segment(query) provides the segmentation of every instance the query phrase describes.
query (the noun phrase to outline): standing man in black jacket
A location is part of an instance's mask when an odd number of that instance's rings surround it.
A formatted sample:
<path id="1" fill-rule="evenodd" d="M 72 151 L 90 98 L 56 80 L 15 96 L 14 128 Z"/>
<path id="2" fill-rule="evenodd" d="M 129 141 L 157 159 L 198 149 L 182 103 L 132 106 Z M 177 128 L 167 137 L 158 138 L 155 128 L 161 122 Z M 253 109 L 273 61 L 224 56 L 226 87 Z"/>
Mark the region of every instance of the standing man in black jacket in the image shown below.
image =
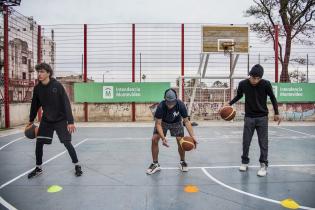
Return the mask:
<path id="1" fill-rule="evenodd" d="M 262 177 L 267 175 L 268 157 L 268 117 L 267 98 L 268 95 L 273 105 L 274 113 L 274 121 L 280 122 L 280 120 L 278 108 L 277 101 L 272 89 L 271 83 L 267 80 L 262 79 L 263 74 L 264 70 L 262 66 L 258 64 L 254 65 L 249 73 L 250 77 L 240 82 L 237 90 L 237 94 L 233 100 L 229 102 L 229 105 L 232 105 L 242 98 L 243 94 L 245 94 L 245 114 L 243 136 L 243 148 L 242 163 L 239 170 L 243 172 L 247 171 L 249 162 L 249 158 L 248 156 L 250 144 L 255 130 L 257 131 L 258 138 L 260 149 L 260 159 L 259 159 L 261 167 L 258 171 L 257 175 Z"/>
<path id="2" fill-rule="evenodd" d="M 35 68 L 38 73 L 38 77 L 39 83 L 34 88 L 29 120 L 29 125 L 33 123 L 39 108 L 42 107 L 43 111 L 43 115 L 41 120 L 37 137 L 35 153 L 36 155 L 36 167 L 32 172 L 28 174 L 28 179 L 40 175 L 42 172 L 42 164 L 43 148 L 44 144 L 51 144 L 54 132 L 55 130 L 61 143 L 63 143 L 68 151 L 73 163 L 75 166 L 75 176 L 81 176 L 82 174 L 81 166 L 78 164 L 78 160 L 76 152 L 71 142 L 71 135 L 75 130 L 74 122 L 72 114 L 70 102 L 63 86 L 58 81 L 53 78 L 53 69 L 46 63 L 37 64 Z"/>

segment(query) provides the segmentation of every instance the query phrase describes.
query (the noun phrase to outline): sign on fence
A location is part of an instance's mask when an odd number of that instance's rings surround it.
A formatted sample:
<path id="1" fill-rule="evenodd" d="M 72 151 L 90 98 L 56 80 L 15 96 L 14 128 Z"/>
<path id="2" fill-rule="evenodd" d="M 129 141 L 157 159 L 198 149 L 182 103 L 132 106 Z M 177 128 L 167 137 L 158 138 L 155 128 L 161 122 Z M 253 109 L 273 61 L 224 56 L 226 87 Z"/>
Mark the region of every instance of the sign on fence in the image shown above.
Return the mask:
<path id="1" fill-rule="evenodd" d="M 170 82 L 148 82 L 144 83 L 74 83 L 74 101 L 77 102 L 106 103 L 129 102 L 158 102 L 163 100 L 164 93 L 166 89 L 170 88 Z"/>
<path id="2" fill-rule="evenodd" d="M 315 83 L 272 83 L 274 93 L 276 97 L 278 102 L 315 102 Z"/>

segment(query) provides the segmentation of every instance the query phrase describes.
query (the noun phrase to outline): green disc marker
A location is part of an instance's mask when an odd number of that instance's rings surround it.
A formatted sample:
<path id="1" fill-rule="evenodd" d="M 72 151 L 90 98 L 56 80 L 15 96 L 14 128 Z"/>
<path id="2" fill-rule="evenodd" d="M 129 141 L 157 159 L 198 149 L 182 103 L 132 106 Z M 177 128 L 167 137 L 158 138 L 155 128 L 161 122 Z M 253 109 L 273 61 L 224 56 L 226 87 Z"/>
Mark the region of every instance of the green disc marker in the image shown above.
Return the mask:
<path id="1" fill-rule="evenodd" d="M 63 188 L 61 186 L 55 185 L 51 185 L 53 186 L 48 187 L 47 192 L 50 193 L 55 193 L 61 191 Z"/>

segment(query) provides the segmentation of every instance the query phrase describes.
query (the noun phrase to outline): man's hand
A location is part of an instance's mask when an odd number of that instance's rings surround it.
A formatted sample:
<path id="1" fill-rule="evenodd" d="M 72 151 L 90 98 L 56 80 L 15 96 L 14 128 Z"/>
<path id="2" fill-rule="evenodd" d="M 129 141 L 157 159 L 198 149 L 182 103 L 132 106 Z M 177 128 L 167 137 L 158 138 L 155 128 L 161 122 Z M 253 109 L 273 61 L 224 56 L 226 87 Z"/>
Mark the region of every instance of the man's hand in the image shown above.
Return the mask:
<path id="1" fill-rule="evenodd" d="M 169 147 L 168 142 L 166 138 L 162 138 L 162 144 L 167 147 Z"/>
<path id="2" fill-rule="evenodd" d="M 280 122 L 281 124 L 281 119 L 279 115 L 274 115 L 274 121 L 277 121 L 279 126 Z"/>
<path id="3" fill-rule="evenodd" d="M 195 136 L 191 136 L 193 139 L 195 146 L 195 150 L 197 147 L 197 145 L 198 143 Z"/>
<path id="4" fill-rule="evenodd" d="M 76 129 L 74 124 L 68 124 L 67 129 L 71 135 L 73 133 L 77 130 Z"/>
<path id="5" fill-rule="evenodd" d="M 227 106 L 232 106 L 227 102 L 225 103 L 220 107 L 219 111 L 220 113 L 221 109 Z"/>

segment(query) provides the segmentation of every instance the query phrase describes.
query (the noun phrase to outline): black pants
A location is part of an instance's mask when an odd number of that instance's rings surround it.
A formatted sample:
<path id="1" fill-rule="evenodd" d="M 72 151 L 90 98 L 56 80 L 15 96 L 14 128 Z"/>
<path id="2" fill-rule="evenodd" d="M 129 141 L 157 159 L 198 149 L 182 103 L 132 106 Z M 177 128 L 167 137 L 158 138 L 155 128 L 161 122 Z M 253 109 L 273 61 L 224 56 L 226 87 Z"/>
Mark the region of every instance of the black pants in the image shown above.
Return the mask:
<path id="1" fill-rule="evenodd" d="M 36 165 L 42 165 L 43 149 L 44 144 L 50 144 L 52 140 L 54 131 L 56 131 L 56 132 L 61 143 L 63 143 L 67 150 L 71 158 L 73 163 L 77 163 L 78 161 L 77 155 L 75 150 L 71 142 L 71 134 L 68 132 L 67 127 L 67 122 L 63 121 L 55 123 L 50 123 L 43 121 L 41 121 L 39 128 L 36 144 L 35 155 L 36 153 Z"/>
<path id="2" fill-rule="evenodd" d="M 244 121 L 243 140 L 243 155 L 241 156 L 243 165 L 244 164 L 248 164 L 250 160 L 248 156 L 250 144 L 255 130 L 257 131 L 258 141 L 260 149 L 260 155 L 259 162 L 268 165 L 268 116 L 263 116 L 265 117 L 250 118 L 252 117 L 245 117 Z"/>
<path id="3" fill-rule="evenodd" d="M 35 150 L 36 156 L 36 165 L 40 165 L 42 164 L 43 150 L 44 143 L 39 141 L 37 141 L 36 144 L 36 152 Z M 76 152 L 71 142 L 69 141 L 63 143 L 66 148 L 67 149 L 69 154 L 71 158 L 73 163 L 78 163 L 78 160 Z"/>

